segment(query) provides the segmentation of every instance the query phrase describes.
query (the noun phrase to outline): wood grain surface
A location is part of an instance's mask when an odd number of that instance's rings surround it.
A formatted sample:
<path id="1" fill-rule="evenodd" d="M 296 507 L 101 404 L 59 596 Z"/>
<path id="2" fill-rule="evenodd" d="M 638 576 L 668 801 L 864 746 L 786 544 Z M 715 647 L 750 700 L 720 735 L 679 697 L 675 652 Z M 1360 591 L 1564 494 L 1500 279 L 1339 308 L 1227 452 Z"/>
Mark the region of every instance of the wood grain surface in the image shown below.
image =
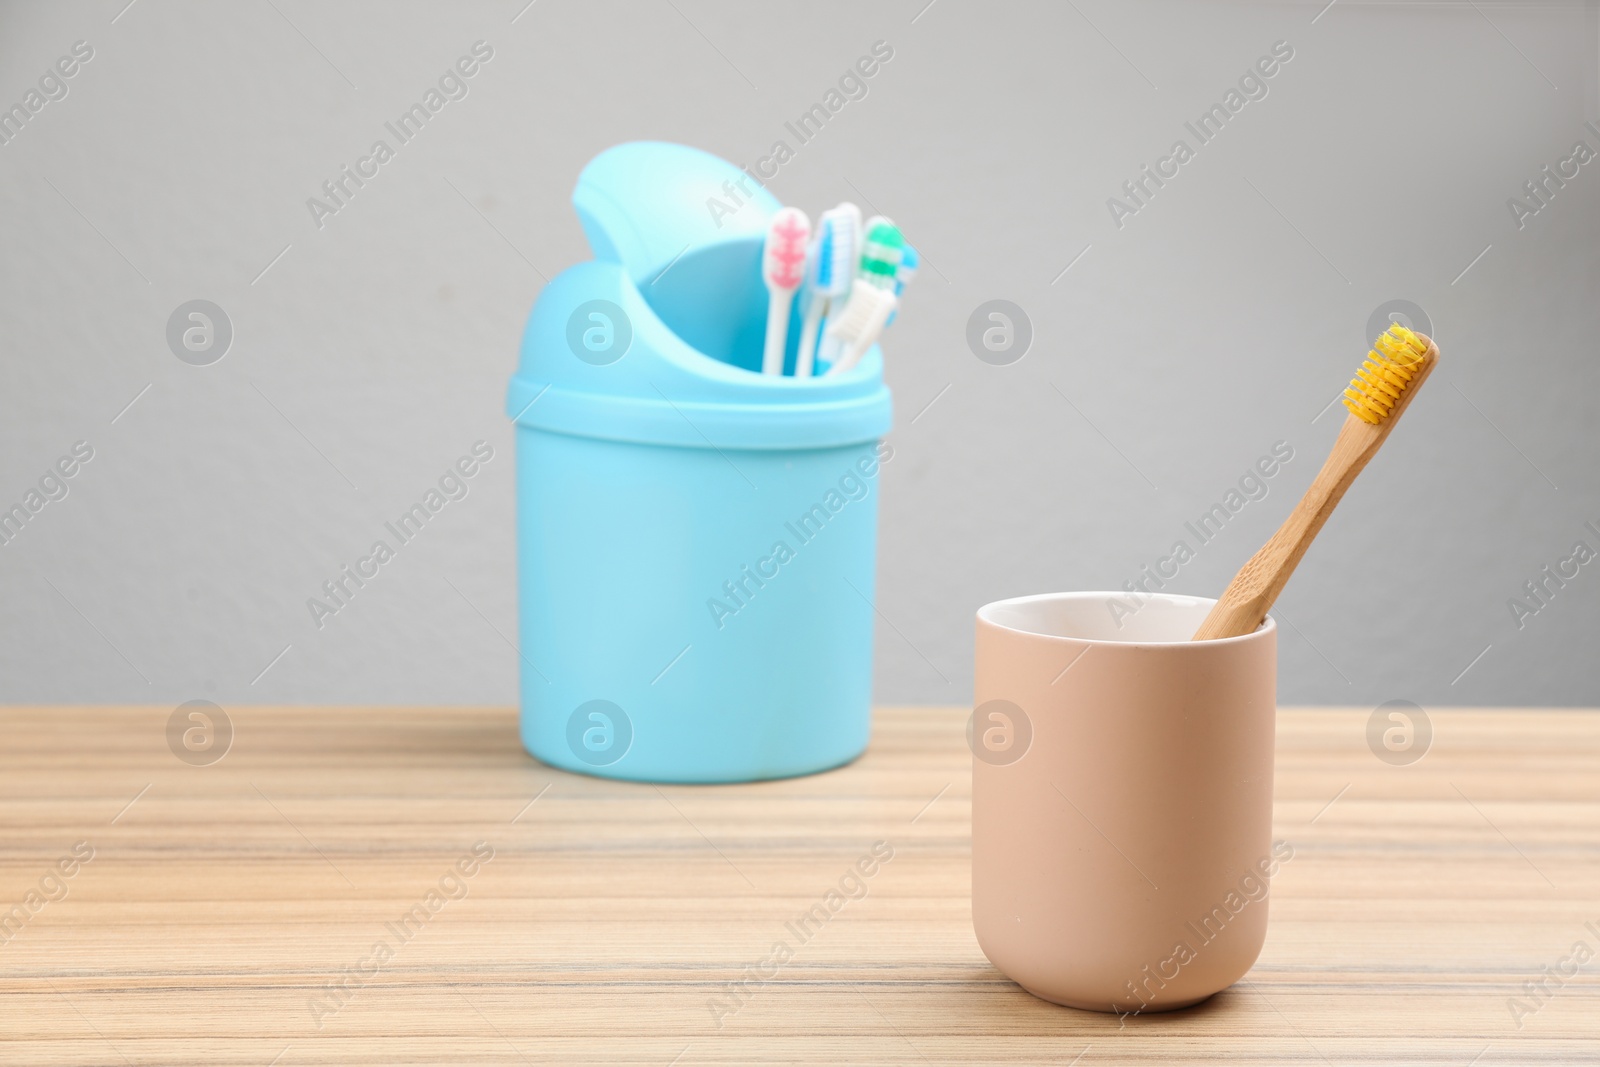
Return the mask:
<path id="1" fill-rule="evenodd" d="M 963 740 L 966 708 L 882 708 L 869 753 L 852 766 L 822 776 L 741 786 L 658 787 L 570 776 L 524 755 L 510 709 L 231 708 L 232 748 L 211 766 L 185 765 L 167 745 L 169 708 L 6 708 L 0 773 L 0 1062 L 20 1064 L 744 1064 L 1165 1063 L 1600 1064 L 1600 711 L 1433 710 L 1431 750 L 1414 765 L 1389 766 L 1367 747 L 1368 710 L 1283 710 L 1279 722 L 1275 832 L 1296 850 L 1272 883 L 1272 926 L 1260 961 L 1244 981 L 1192 1010 L 1123 1020 L 1036 1001 L 994 970 L 975 943 L 969 917 L 969 759 Z"/>

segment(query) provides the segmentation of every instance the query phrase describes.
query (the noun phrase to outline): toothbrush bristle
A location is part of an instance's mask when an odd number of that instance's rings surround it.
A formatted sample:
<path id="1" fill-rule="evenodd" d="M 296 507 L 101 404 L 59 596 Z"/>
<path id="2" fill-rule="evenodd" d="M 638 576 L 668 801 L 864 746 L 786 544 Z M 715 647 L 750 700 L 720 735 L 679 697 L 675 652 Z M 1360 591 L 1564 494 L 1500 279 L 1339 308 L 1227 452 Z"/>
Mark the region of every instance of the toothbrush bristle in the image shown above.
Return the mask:
<path id="1" fill-rule="evenodd" d="M 1395 322 L 1385 334 L 1379 336 L 1350 386 L 1344 393 L 1344 404 L 1351 413 L 1366 422 L 1375 425 L 1387 418 L 1403 392 L 1410 383 L 1428 352 L 1428 345 L 1417 334 Z"/>
<path id="2" fill-rule="evenodd" d="M 775 216 L 767 235 L 765 250 L 766 269 L 770 283 L 783 290 L 793 290 L 801 284 L 810 233 L 809 221 L 801 211 L 786 207 Z"/>
<path id="3" fill-rule="evenodd" d="M 920 265 L 920 259 L 913 246 L 908 243 L 903 246 L 900 262 L 896 272 L 897 291 L 914 279 Z"/>
<path id="4" fill-rule="evenodd" d="M 819 277 L 819 285 L 825 290 L 831 293 L 839 288 L 842 262 L 849 257 L 852 243 L 852 236 L 846 226 L 842 226 L 838 219 L 830 219 L 827 224 L 825 244 L 820 252 Z"/>
<path id="5" fill-rule="evenodd" d="M 879 217 L 868 229 L 863 245 L 860 266 L 860 276 L 880 288 L 892 289 L 903 257 L 904 241 L 902 233 L 893 223 Z"/>
<path id="6" fill-rule="evenodd" d="M 863 279 L 859 279 L 852 285 L 851 294 L 840 316 L 829 327 L 829 334 L 849 340 L 856 339 L 871 330 L 882 327 L 884 321 L 896 308 L 898 303 L 892 291 L 879 288 Z"/>
<path id="7" fill-rule="evenodd" d="M 832 230 L 833 238 L 825 287 L 831 296 L 843 296 L 848 294 L 856 258 L 856 236 L 851 225 L 835 223 Z"/>
<path id="8" fill-rule="evenodd" d="M 831 219 L 824 217 L 819 223 L 814 256 L 809 266 L 812 284 L 819 288 L 826 288 L 831 282 L 832 257 L 834 225 Z"/>

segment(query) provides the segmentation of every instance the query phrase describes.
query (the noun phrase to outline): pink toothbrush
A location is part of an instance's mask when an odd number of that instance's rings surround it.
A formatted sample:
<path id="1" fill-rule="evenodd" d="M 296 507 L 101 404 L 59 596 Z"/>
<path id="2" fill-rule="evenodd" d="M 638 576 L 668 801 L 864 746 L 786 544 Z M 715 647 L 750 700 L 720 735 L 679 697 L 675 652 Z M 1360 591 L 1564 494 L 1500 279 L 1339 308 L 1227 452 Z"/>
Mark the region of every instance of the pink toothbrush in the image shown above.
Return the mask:
<path id="1" fill-rule="evenodd" d="M 782 375 L 784 366 L 790 309 L 796 291 L 803 281 L 804 267 L 811 230 L 810 221 L 804 212 L 795 207 L 784 207 L 774 215 L 766 235 L 763 252 L 762 275 L 770 296 L 761 373 L 768 375 Z"/>

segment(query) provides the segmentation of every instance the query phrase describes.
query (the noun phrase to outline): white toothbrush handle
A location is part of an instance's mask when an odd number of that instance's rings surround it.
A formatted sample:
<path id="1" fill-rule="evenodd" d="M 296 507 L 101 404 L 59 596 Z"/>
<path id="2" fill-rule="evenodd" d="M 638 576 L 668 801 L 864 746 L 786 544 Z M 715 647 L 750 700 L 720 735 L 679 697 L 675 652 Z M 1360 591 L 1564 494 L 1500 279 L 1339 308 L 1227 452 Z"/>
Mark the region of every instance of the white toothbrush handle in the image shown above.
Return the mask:
<path id="1" fill-rule="evenodd" d="M 796 362 L 795 378 L 808 378 L 813 376 L 816 356 L 827 299 L 819 294 L 813 296 L 808 306 L 803 321 Z"/>
<path id="2" fill-rule="evenodd" d="M 822 335 L 818 343 L 816 355 L 817 361 L 832 364 L 838 361 L 843 342 L 828 329 L 832 322 L 838 309 L 830 308 L 822 330 Z"/>
<path id="3" fill-rule="evenodd" d="M 772 290 L 769 295 L 769 305 L 763 354 L 762 373 L 768 375 L 782 375 L 787 340 L 789 311 L 793 291 Z"/>

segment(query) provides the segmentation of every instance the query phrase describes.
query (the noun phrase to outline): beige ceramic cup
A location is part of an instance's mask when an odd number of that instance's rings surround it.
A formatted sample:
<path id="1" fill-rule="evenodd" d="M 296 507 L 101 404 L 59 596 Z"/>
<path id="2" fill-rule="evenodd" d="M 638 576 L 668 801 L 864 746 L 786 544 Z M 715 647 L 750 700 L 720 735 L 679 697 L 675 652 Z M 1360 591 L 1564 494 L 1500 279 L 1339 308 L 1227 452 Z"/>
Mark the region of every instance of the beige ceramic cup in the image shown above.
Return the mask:
<path id="1" fill-rule="evenodd" d="M 1277 627 L 1271 617 L 1251 636 L 1190 642 L 1214 600 L 1167 595 L 1144 598 L 1142 608 L 1120 593 L 1065 593 L 1012 599 L 987 605 L 977 615 L 975 709 L 970 733 L 973 752 L 972 905 L 976 938 L 993 965 L 1040 999 L 1099 1011 L 1164 1011 L 1191 1005 L 1231 985 L 1251 967 L 1265 941 L 1268 877 L 1292 851 L 1271 841 Z"/>

